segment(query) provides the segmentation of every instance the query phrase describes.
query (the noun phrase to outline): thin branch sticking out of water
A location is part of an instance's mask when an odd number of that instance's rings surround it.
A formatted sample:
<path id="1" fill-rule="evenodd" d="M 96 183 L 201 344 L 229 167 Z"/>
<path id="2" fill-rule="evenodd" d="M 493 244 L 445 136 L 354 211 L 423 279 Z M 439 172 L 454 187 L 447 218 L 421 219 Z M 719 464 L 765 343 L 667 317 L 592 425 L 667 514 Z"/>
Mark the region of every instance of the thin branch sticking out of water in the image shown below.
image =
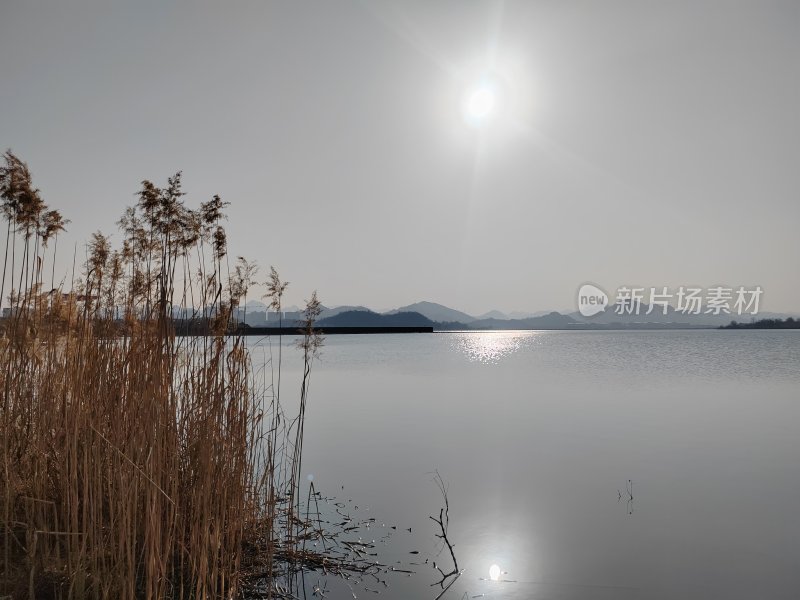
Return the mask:
<path id="1" fill-rule="evenodd" d="M 449 504 L 446 486 L 440 474 L 436 470 L 434 480 L 442 494 L 445 506 L 440 509 L 439 517 L 430 516 L 428 517 L 438 525 L 440 533 L 435 534 L 448 549 L 452 560 L 453 566 L 449 572 L 445 572 L 441 567 L 434 562 L 434 567 L 441 575 L 440 580 L 431 585 L 433 586 L 440 586 L 442 590 L 435 600 L 437 600 L 442 597 L 461 575 L 454 551 L 454 546 L 448 538 L 449 518 Z"/>

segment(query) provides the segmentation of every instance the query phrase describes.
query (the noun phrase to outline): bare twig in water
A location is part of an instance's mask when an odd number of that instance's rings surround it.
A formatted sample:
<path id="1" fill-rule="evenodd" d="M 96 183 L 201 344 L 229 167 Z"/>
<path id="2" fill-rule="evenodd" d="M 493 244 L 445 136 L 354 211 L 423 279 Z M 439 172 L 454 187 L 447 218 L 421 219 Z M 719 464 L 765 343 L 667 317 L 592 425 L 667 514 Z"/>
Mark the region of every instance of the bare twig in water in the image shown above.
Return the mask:
<path id="1" fill-rule="evenodd" d="M 448 537 L 449 521 L 449 504 L 446 485 L 438 471 L 435 471 L 434 481 L 438 486 L 443 497 L 445 506 L 440 509 L 439 517 L 430 516 L 428 517 L 438 525 L 440 533 L 435 534 L 448 549 L 452 560 L 453 566 L 449 572 L 445 572 L 435 561 L 433 564 L 434 568 L 441 574 L 441 578 L 431 586 L 440 586 L 442 590 L 435 600 L 437 600 L 442 597 L 458 578 L 461 574 L 454 551 L 454 546 Z"/>
<path id="2" fill-rule="evenodd" d="M 633 501 L 634 499 L 632 491 L 632 480 L 629 479 L 626 485 L 626 490 L 628 495 L 627 506 L 628 514 L 632 516 L 633 510 Z"/>

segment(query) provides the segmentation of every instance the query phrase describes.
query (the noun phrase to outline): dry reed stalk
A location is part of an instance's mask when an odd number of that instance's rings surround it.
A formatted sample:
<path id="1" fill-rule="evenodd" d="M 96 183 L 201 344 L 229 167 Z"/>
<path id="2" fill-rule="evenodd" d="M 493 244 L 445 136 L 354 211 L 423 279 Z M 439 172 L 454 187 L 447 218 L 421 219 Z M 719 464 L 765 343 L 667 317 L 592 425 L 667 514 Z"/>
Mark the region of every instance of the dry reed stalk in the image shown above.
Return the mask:
<path id="1" fill-rule="evenodd" d="M 125 239 L 118 251 L 99 232 L 90 239 L 84 271 L 66 294 L 60 286 L 43 289 L 48 247 L 65 223 L 58 212 L 48 209 L 33 186 L 27 166 L 9 151 L 0 170 L 0 201 L 8 224 L 1 297 L 11 282 L 9 315 L 0 321 L 0 438 L 3 474 L 0 495 L 0 596 L 72 598 L 214 598 L 239 596 L 248 573 L 260 570 L 275 573 L 279 557 L 300 557 L 299 490 L 304 424 L 311 364 L 320 344 L 311 327 L 320 305 L 313 297 L 302 345 L 305 365 L 298 416 L 287 420 L 276 387 L 260 381 L 267 369 L 256 369 L 242 337 L 227 334 L 235 310 L 253 282 L 255 267 L 245 261 L 231 274 L 226 270 L 227 240 L 222 226 L 224 204 L 217 195 L 195 211 L 183 205 L 180 172 L 162 189 L 145 180 L 137 202 L 119 221 Z M 188 300 L 194 309 L 189 320 L 175 320 L 176 306 L 186 307 Z M 272 292 L 279 305 L 284 288 L 273 269 Z M 176 327 L 197 327 L 201 335 L 175 336 Z"/>

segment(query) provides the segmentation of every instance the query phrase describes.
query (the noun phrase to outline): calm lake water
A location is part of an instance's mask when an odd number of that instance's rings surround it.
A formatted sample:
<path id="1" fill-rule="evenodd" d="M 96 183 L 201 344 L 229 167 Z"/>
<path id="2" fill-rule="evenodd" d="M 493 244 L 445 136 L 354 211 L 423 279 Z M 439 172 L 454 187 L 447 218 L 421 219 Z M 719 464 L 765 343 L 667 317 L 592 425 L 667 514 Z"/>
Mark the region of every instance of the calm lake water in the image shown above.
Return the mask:
<path id="1" fill-rule="evenodd" d="M 450 535 L 463 574 L 444 598 L 603 598 L 724 599 L 798 598 L 800 583 L 800 331 L 703 331 L 575 332 L 483 332 L 328 337 L 314 370 L 307 416 L 303 469 L 323 494 L 337 495 L 359 518 L 376 518 L 372 531 L 358 534 L 376 540 L 380 561 L 409 563 L 415 575 L 391 574 L 387 587 L 369 582 L 351 589 L 360 598 L 378 596 L 364 587 L 379 588 L 381 598 L 435 598 L 439 591 L 431 561 L 451 567 L 446 551 L 437 557 L 436 525 L 429 519 L 444 504 L 431 474 L 437 469 L 449 487 Z M 285 404 L 299 387 L 299 351 L 284 350 L 283 395 Z M 331 577 L 328 598 L 352 598 L 350 588 Z M 501 581 L 488 580 L 491 565 L 502 568 Z M 628 480 L 632 481 L 633 502 L 629 502 Z"/>

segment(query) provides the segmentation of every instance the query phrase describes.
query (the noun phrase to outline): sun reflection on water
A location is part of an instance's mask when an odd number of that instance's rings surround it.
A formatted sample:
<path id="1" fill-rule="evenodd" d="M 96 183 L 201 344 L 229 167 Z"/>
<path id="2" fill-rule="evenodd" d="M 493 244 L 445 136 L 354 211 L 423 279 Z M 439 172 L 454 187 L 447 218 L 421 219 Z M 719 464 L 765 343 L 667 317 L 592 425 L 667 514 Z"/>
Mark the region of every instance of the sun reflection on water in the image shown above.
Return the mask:
<path id="1" fill-rule="evenodd" d="M 496 364 L 505 358 L 511 355 L 530 343 L 538 332 L 524 331 L 488 331 L 486 332 L 479 332 L 459 333 L 455 346 L 472 362 L 479 362 L 487 364 Z"/>

